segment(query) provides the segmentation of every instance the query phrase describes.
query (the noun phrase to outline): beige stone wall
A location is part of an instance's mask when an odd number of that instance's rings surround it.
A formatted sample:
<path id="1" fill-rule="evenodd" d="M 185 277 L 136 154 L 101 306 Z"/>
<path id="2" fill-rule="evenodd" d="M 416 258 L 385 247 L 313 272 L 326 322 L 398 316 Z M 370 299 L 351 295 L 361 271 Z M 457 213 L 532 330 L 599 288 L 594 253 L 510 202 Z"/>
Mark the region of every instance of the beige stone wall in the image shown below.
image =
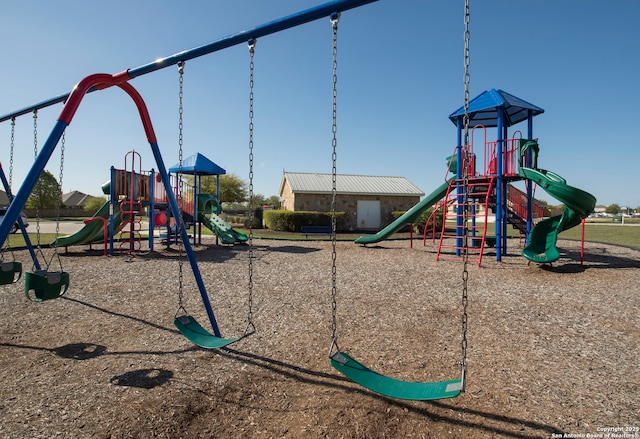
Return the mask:
<path id="1" fill-rule="evenodd" d="M 416 196 L 395 196 L 361 195 L 357 194 L 351 195 L 342 195 L 338 194 L 336 198 L 336 210 L 342 212 L 346 212 L 346 221 L 345 228 L 357 229 L 357 204 L 358 200 L 373 200 L 380 201 L 381 211 L 381 228 L 392 222 L 395 218 L 390 214 L 395 211 L 404 211 L 408 210 L 420 201 L 420 197 Z M 331 211 L 331 206 L 332 198 L 331 194 L 309 194 L 303 193 L 293 194 L 286 178 L 281 195 L 281 207 L 283 210 L 298 211 L 312 211 L 327 212 Z"/>
<path id="2" fill-rule="evenodd" d="M 292 211 L 296 210 L 294 207 L 294 203 L 295 199 L 294 195 L 291 191 L 290 184 L 289 186 L 288 180 L 285 179 L 284 184 L 282 191 L 280 195 L 281 201 L 281 208 L 284 210 L 288 210 Z"/>
<path id="3" fill-rule="evenodd" d="M 357 229 L 357 206 L 358 200 L 375 200 L 380 201 L 381 213 L 381 228 L 392 222 L 395 218 L 390 214 L 395 211 L 405 211 L 409 209 L 419 202 L 420 198 L 416 196 L 409 197 L 392 196 L 388 197 L 371 195 L 337 195 L 336 200 L 336 210 L 342 212 L 346 212 L 345 223 L 345 228 Z M 331 195 L 315 194 L 303 194 L 292 196 L 293 200 L 289 199 L 285 202 L 285 197 L 283 196 L 283 209 L 297 211 L 314 211 L 329 212 L 331 209 L 331 203 L 332 199 Z M 293 205 L 293 208 L 288 207 Z"/>

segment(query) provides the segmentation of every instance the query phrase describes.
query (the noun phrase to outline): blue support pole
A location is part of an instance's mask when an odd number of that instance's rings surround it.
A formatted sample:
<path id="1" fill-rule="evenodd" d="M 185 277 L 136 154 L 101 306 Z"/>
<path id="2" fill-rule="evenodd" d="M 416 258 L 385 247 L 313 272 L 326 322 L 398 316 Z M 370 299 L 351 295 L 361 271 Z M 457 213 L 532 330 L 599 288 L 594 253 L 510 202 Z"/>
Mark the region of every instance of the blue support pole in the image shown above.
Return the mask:
<path id="1" fill-rule="evenodd" d="M 503 245 L 502 233 L 503 229 L 502 225 L 504 213 L 504 199 L 503 174 L 504 170 L 503 163 L 503 117 L 502 108 L 498 107 L 497 130 L 498 137 L 496 145 L 497 160 L 497 172 L 496 195 L 495 229 L 496 231 L 496 261 L 502 261 Z"/>
<path id="2" fill-rule="evenodd" d="M 172 189 L 169 177 L 162 157 L 157 142 L 150 142 L 150 144 L 166 193 L 171 214 L 176 218 L 178 232 L 180 233 L 187 257 L 191 266 L 202 300 L 214 333 L 218 337 L 222 337 L 216 321 L 196 259 L 185 227 L 184 226 L 175 194 Z"/>
<path id="3" fill-rule="evenodd" d="M 458 129 L 457 134 L 457 142 L 456 153 L 457 161 L 456 165 L 457 191 L 456 225 L 456 256 L 461 256 L 461 250 L 464 244 L 463 233 L 464 222 L 463 218 L 464 190 L 462 183 L 460 181 L 463 171 L 463 158 L 462 133 L 463 117 L 459 115 L 457 126 Z"/>
<path id="4" fill-rule="evenodd" d="M 112 166 L 110 170 L 110 180 L 109 221 L 108 233 L 109 245 L 109 255 L 113 256 L 114 252 L 114 213 L 116 202 L 115 185 L 116 179 L 115 172 L 115 168 Z M 104 238 L 107 239 L 107 237 Z"/>
<path id="5" fill-rule="evenodd" d="M 150 196 L 149 205 L 148 217 L 149 229 L 148 243 L 150 252 L 154 251 L 155 220 L 155 204 L 154 200 L 155 194 L 155 172 L 152 167 L 149 177 Z"/>
<path id="6" fill-rule="evenodd" d="M 131 79 L 174 65 L 182 61 L 186 61 L 246 42 L 250 40 L 275 33 L 326 17 L 336 12 L 342 12 L 372 3 L 379 0 L 335 0 L 330 2 L 305 10 L 226 37 L 216 41 L 171 55 L 127 71 L 129 78 Z M 34 110 L 65 102 L 70 94 L 65 94 L 41 102 L 1 117 L 0 123 L 15 117 L 30 113 Z M 92 87 L 88 92 L 96 91 L 97 87 Z"/>
<path id="7" fill-rule="evenodd" d="M 20 215 L 18 215 L 17 220 L 20 229 L 24 239 L 29 252 L 33 261 L 34 267 L 38 272 L 41 268 L 38 259 L 25 227 Z M 14 198 L 11 189 L 7 180 L 1 164 L 0 165 L 0 180 L 1 180 L 5 190 L 5 192 L 10 202 L 12 202 Z"/>
<path id="8" fill-rule="evenodd" d="M 503 189 L 502 222 L 502 240 L 503 238 L 502 254 L 506 256 L 508 249 L 508 221 L 507 217 L 508 203 L 508 181 L 505 179 L 503 179 Z M 507 146 L 505 139 L 508 139 L 508 127 L 503 125 L 503 133 L 501 137 L 502 141 L 503 149 L 503 157 L 505 161 L 508 157 L 506 154 L 505 155 Z M 504 166 L 503 168 L 503 176 L 504 174 Z"/>
<path id="9" fill-rule="evenodd" d="M 526 229 L 527 233 L 526 237 L 527 237 L 526 241 L 529 245 L 530 234 L 533 227 L 533 186 L 532 182 L 528 181 L 526 182 L 527 194 L 527 220 Z M 527 139 L 533 139 L 533 114 L 532 110 L 528 110 L 528 130 Z M 529 167 L 533 166 L 532 162 L 533 160 L 533 155 L 531 149 L 527 149 L 527 162 Z"/>

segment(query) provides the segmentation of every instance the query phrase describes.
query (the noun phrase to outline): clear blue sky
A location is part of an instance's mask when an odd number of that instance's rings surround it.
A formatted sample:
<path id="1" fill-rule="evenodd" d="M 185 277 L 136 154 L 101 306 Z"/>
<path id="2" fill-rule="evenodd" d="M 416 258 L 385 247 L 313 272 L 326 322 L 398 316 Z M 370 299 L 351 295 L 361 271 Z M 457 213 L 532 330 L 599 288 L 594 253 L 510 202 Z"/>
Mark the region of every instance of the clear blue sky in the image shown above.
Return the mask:
<path id="1" fill-rule="evenodd" d="M 541 145 L 539 166 L 562 175 L 568 183 L 596 195 L 599 204 L 640 205 L 640 137 L 636 131 L 640 113 L 639 99 L 640 3 L 636 0 L 595 1 L 545 0 L 531 1 L 471 0 L 471 98 L 490 88 L 500 88 L 545 109 L 545 113 L 534 119 L 534 133 Z M 339 31 L 338 173 L 404 176 L 428 194 L 441 183 L 445 173 L 445 157 L 452 153 L 457 133 L 447 116 L 463 104 L 463 1 L 383 0 L 342 14 Z M 155 1 L 115 0 L 95 6 L 83 0 L 31 0 L 6 3 L 0 15 L 0 34 L 4 58 L 1 79 L 0 116 L 67 92 L 83 77 L 96 72 L 117 73 L 323 3 L 315 0 Z M 331 31 L 328 18 L 259 39 L 255 57 L 255 181 L 255 192 L 268 196 L 278 194 L 283 171 L 331 172 Z M 184 156 L 199 152 L 241 178 L 248 179 L 248 50 L 243 44 L 187 62 L 184 89 Z M 123 167 L 125 153 L 133 148 L 141 152 L 144 170 L 155 166 L 133 105 L 120 90 L 114 88 L 87 95 L 67 132 L 63 190 L 100 195 L 111 165 Z M 165 162 L 169 167 L 178 161 L 178 75 L 175 66 L 132 80 L 147 102 Z M 16 191 L 33 160 L 32 118 L 28 115 L 17 120 L 13 183 Z M 39 112 L 40 145 L 49 134 L 62 107 L 58 105 Z M 7 121 L 0 126 L 0 158 L 8 174 L 10 125 Z M 58 150 L 46 169 L 59 176 Z M 559 204 L 539 189 L 537 197 Z"/>

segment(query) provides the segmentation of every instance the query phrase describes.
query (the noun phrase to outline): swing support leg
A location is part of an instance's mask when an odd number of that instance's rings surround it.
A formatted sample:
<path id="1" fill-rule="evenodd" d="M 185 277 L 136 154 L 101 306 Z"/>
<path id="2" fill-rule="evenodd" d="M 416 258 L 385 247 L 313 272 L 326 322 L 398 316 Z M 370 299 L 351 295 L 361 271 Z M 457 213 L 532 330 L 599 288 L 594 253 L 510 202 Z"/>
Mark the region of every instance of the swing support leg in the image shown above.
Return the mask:
<path id="1" fill-rule="evenodd" d="M 180 239 L 182 239 L 186 254 L 194 274 L 202 300 L 214 333 L 216 337 L 222 337 L 216 321 L 202 278 L 192 247 L 189 240 L 187 232 L 184 226 L 180 226 Z M 163 160 L 161 156 L 157 142 L 150 142 L 151 147 L 167 196 L 170 210 L 172 215 L 182 223 L 181 216 L 175 195 L 172 190 L 169 177 L 166 170 Z"/>

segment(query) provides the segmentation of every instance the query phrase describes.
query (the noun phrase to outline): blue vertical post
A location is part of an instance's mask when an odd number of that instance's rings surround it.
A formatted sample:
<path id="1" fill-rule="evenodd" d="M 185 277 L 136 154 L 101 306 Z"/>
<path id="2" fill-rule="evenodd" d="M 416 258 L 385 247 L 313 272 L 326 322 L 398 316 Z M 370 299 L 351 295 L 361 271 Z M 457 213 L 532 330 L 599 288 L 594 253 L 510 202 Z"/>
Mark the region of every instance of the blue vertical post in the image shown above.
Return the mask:
<path id="1" fill-rule="evenodd" d="M 23 236 L 24 240 L 33 261 L 34 267 L 38 272 L 41 268 L 38 259 L 23 222 L 21 215 L 18 215 L 17 220 L 20 229 Z M 14 198 L 10 187 L 0 163 L 0 178 L 4 187 L 7 196 L 10 202 L 12 202 Z"/>
<path id="2" fill-rule="evenodd" d="M 503 195 L 502 218 L 502 240 L 503 238 L 502 254 L 506 256 L 508 249 L 508 221 L 507 217 L 508 203 L 508 181 L 505 179 L 503 179 Z M 506 161 L 510 156 L 506 154 L 507 144 L 505 139 L 508 139 L 508 126 L 503 124 L 503 133 L 501 137 L 503 148 L 502 146 L 504 159 L 502 163 L 506 163 Z M 505 172 L 504 167 L 503 168 L 503 177 Z M 502 111 L 500 114 L 503 115 Z"/>
<path id="3" fill-rule="evenodd" d="M 504 172 L 503 161 L 503 118 L 502 107 L 498 107 L 497 110 L 498 115 L 497 120 L 497 132 L 498 138 L 496 144 L 497 177 L 496 192 L 496 210 L 495 214 L 496 246 L 496 261 L 501 261 L 504 248 L 503 247 L 503 229 L 502 225 L 504 214 L 504 205 L 507 205 L 504 201 L 503 172 Z"/>
<path id="4" fill-rule="evenodd" d="M 222 337 L 214 315 L 199 268 L 185 227 L 182 219 L 180 209 L 175 194 L 172 189 L 169 177 L 157 143 L 156 141 L 150 141 L 150 145 L 166 192 L 168 204 L 172 215 L 176 218 L 176 233 L 180 233 L 180 238 L 183 242 L 185 251 L 193 272 L 204 306 L 215 336 Z"/>
<path id="5" fill-rule="evenodd" d="M 457 191 L 456 225 L 456 256 L 460 256 L 464 241 L 463 237 L 464 229 L 463 231 L 464 223 L 463 219 L 464 211 L 464 193 L 463 195 L 464 188 L 460 181 L 462 177 L 463 167 L 462 134 L 463 116 L 459 116 L 458 119 L 457 142 L 456 153 L 457 161 L 456 165 Z"/>
<path id="6" fill-rule="evenodd" d="M 197 173 L 194 171 L 193 189 L 192 187 L 193 195 L 193 226 L 194 231 L 193 238 L 193 245 L 195 246 L 199 244 L 198 239 L 198 220 L 197 218 L 198 204 Z"/>
<path id="7" fill-rule="evenodd" d="M 148 219 L 149 229 L 149 235 L 148 237 L 149 241 L 148 245 L 151 252 L 155 251 L 154 250 L 155 226 L 155 204 L 154 200 L 155 196 L 155 172 L 153 167 L 150 172 L 149 179 L 150 196 L 149 205 Z"/>
<path id="8" fill-rule="evenodd" d="M 529 243 L 530 235 L 531 231 L 533 227 L 533 186 L 532 182 L 528 181 L 526 186 L 527 190 L 527 222 L 526 227 L 527 235 L 527 244 Z M 533 139 L 533 114 L 532 110 L 528 110 L 528 130 L 527 139 Z M 526 162 L 528 167 L 533 167 L 533 152 L 529 147 L 527 150 L 527 160 Z"/>
<path id="9" fill-rule="evenodd" d="M 114 252 L 114 213 L 116 202 L 115 183 L 116 185 L 116 172 L 114 167 L 112 165 L 110 175 L 110 180 L 109 219 L 108 235 L 109 243 L 109 255 L 113 256 Z M 107 239 L 107 237 L 104 238 Z"/>

